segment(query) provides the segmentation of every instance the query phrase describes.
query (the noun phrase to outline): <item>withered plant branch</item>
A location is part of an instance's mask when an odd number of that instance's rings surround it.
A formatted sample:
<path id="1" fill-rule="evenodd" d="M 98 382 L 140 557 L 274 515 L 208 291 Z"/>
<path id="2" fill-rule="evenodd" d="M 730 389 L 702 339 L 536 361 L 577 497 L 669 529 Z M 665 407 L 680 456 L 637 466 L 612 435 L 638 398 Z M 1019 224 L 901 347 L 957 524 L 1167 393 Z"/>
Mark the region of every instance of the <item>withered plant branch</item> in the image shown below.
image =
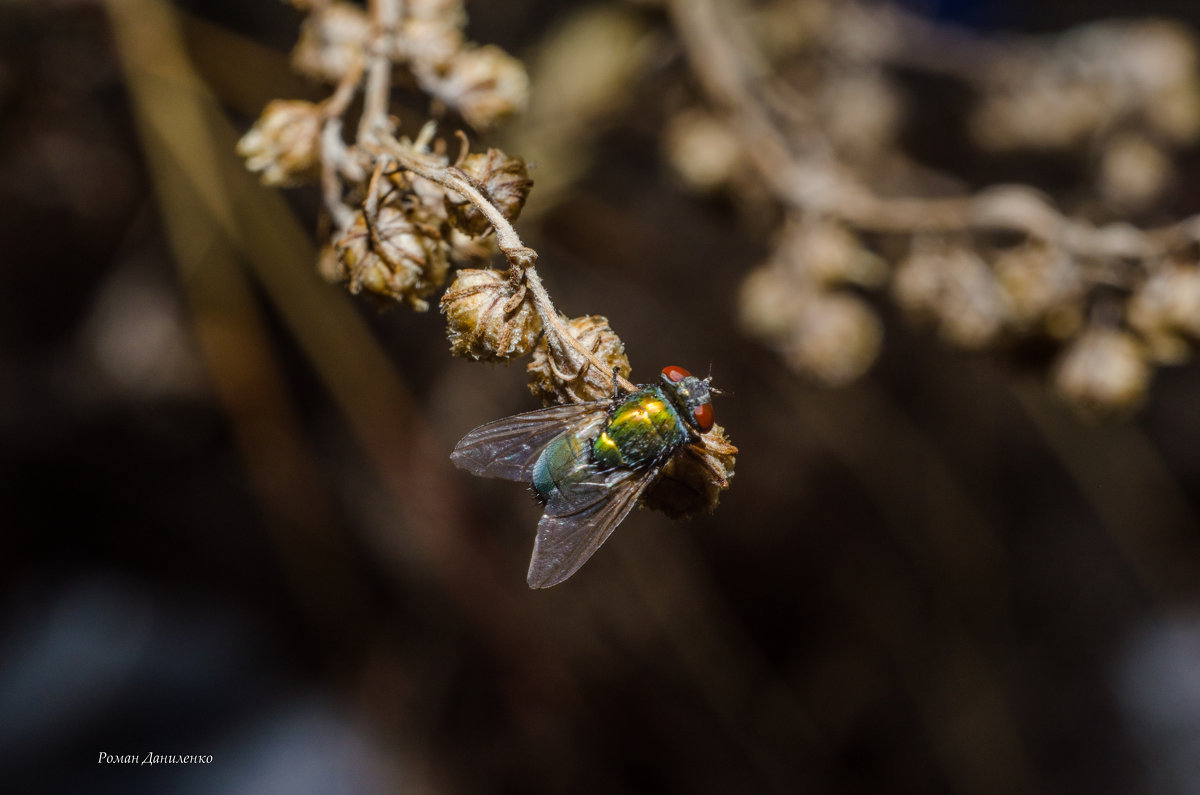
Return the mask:
<path id="1" fill-rule="evenodd" d="M 498 247 L 510 264 L 516 280 L 522 280 L 529 290 L 551 349 L 577 354 L 580 359 L 615 381 L 624 391 L 633 392 L 637 386 L 618 374 L 611 372 L 605 363 L 571 334 L 545 288 L 535 266 L 537 252 L 525 245 L 511 223 L 478 183 L 458 167 L 447 164 L 442 157 L 424 153 L 415 145 L 388 139 L 379 143 L 380 148 L 401 168 L 455 192 L 473 204 L 487 219 L 494 229 Z"/>
<path id="2" fill-rule="evenodd" d="M 773 79 L 742 20 L 748 17 L 739 0 L 668 0 L 669 11 L 691 67 L 710 103 L 722 112 L 739 137 L 754 168 L 780 202 L 796 211 L 835 217 L 862 231 L 903 233 L 936 232 L 950 234 L 974 231 L 991 225 L 982 211 L 990 193 L 986 190 L 974 195 L 932 198 L 879 196 L 840 161 L 816 128 L 803 129 L 803 120 L 811 115 L 802 107 L 792 107 L 785 116 L 779 106 L 780 88 Z M 1068 218 L 1047 202 L 1028 218 L 1017 216 L 1006 219 L 1011 229 L 1054 244 L 1084 260 L 1133 258 L 1146 270 L 1154 270 L 1175 246 L 1200 239 L 1200 214 L 1156 230 L 1144 230 L 1125 224 L 1102 227 Z M 975 73 L 1003 55 L 1002 45 L 971 51 L 974 36 L 923 21 L 917 16 L 893 10 L 884 22 L 892 21 L 894 29 L 878 56 L 899 62 L 915 48 L 892 41 L 904 30 L 926 42 L 947 41 L 958 58 L 957 67 Z M 1138 274 L 1101 268 L 1097 282 L 1126 284 Z M 803 96 L 788 92 L 793 101 L 803 104 Z"/>
<path id="3" fill-rule="evenodd" d="M 354 161 L 347 156 L 345 144 L 342 139 L 343 124 L 341 118 L 329 118 L 323 125 L 321 135 L 321 184 L 324 205 L 338 228 L 348 227 L 353 219 L 353 211 L 343 200 L 342 184 L 338 175 L 340 164 Z"/>
<path id="4" fill-rule="evenodd" d="M 369 6 L 372 34 L 368 60 L 364 107 L 356 138 L 361 144 L 372 138 L 387 125 L 391 81 L 392 61 L 390 55 L 396 27 L 400 20 L 401 0 L 370 0 Z"/>

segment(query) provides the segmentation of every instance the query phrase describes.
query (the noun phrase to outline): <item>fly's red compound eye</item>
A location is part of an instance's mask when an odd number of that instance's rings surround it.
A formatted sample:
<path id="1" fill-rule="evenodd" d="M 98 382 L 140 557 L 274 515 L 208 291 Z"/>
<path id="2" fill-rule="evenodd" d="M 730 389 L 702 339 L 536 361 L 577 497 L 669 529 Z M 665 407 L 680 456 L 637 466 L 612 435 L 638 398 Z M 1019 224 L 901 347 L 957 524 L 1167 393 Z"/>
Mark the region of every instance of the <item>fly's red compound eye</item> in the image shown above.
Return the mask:
<path id="1" fill-rule="evenodd" d="M 662 370 L 662 374 L 670 380 L 675 383 L 681 382 L 685 378 L 691 376 L 690 372 L 683 368 L 678 366 L 671 365 L 666 367 Z"/>
<path id="2" fill-rule="evenodd" d="M 706 403 L 695 407 L 692 411 L 697 426 L 702 432 L 706 432 L 710 430 L 714 423 L 714 412 L 711 404 Z"/>

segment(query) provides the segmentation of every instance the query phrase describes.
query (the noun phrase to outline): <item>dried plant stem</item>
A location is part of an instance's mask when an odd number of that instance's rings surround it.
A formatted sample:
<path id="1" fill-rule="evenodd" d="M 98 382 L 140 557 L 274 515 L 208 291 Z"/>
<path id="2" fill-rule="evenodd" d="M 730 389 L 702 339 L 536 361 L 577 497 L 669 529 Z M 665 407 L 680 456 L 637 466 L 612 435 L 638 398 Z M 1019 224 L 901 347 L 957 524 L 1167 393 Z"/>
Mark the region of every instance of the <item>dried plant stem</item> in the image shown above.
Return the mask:
<path id="1" fill-rule="evenodd" d="M 498 248 L 505 256 L 516 274 L 523 279 L 531 294 L 550 346 L 554 350 L 572 352 L 610 378 L 615 378 L 616 385 L 629 392 L 636 391 L 636 385 L 617 374 L 612 373 L 598 357 L 571 334 L 545 288 L 535 267 L 537 252 L 525 245 L 511 223 L 477 184 L 462 170 L 421 154 L 416 147 L 389 143 L 386 147 L 387 155 L 394 159 L 398 166 L 457 193 L 477 207 L 495 229 Z"/>
<path id="2" fill-rule="evenodd" d="M 368 57 L 367 76 L 364 100 L 364 108 L 357 133 L 357 140 L 362 143 L 374 137 L 376 131 L 384 128 L 387 123 L 391 78 L 392 63 L 389 53 L 393 31 L 400 20 L 401 0 L 370 0 L 369 7 L 372 29 L 372 42 Z"/>

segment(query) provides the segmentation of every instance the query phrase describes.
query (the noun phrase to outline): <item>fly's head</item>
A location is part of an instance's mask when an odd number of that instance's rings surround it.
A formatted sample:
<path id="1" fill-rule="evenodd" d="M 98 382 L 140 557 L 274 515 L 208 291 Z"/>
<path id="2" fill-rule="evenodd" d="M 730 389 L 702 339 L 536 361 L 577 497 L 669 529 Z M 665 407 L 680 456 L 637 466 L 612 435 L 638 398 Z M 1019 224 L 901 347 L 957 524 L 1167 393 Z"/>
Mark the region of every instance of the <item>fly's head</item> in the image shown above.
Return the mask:
<path id="1" fill-rule="evenodd" d="M 715 420 L 711 400 L 711 394 L 719 394 L 719 390 L 710 386 L 710 378 L 699 379 L 682 367 L 672 365 L 664 368 L 661 374 L 662 386 L 683 415 L 689 426 L 701 433 L 705 433 L 712 428 Z"/>

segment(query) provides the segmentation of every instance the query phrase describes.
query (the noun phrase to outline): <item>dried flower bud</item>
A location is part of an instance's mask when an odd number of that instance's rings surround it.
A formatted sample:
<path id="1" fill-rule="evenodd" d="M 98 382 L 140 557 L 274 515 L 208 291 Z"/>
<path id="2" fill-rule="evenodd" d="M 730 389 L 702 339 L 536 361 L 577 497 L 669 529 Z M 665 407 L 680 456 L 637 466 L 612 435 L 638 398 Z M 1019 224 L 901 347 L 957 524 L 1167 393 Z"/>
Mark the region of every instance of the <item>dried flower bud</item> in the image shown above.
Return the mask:
<path id="1" fill-rule="evenodd" d="M 370 24 L 366 12 L 359 6 L 346 2 L 334 2 L 313 12 L 302 24 L 299 38 L 292 54 L 292 65 L 299 72 L 313 79 L 335 83 L 360 65 L 370 41 Z"/>
<path id="2" fill-rule="evenodd" d="M 259 172 L 261 181 L 268 185 L 284 186 L 297 184 L 315 176 L 319 165 L 321 117 L 319 105 L 299 100 L 274 100 L 267 105 L 260 117 L 237 144 L 237 153 L 246 159 L 246 167 L 253 172 Z"/>
<path id="3" fill-rule="evenodd" d="M 346 282 L 350 277 L 349 272 L 339 255 L 337 249 L 331 244 L 327 243 L 318 251 L 317 264 L 317 272 L 323 279 L 332 284 L 340 284 Z"/>
<path id="4" fill-rule="evenodd" d="M 742 329 L 749 334 L 769 342 L 777 342 L 786 339 L 792 332 L 805 305 L 804 290 L 787 274 L 773 264 L 754 269 L 745 279 L 740 288 L 738 308 L 738 318 Z"/>
<path id="5" fill-rule="evenodd" d="M 725 186 L 731 179 L 744 159 L 742 148 L 733 132 L 727 126 L 708 113 L 692 110 L 678 115 L 669 122 L 664 138 L 664 144 L 670 164 L 689 187 L 700 192 L 713 192 Z"/>
<path id="6" fill-rule="evenodd" d="M 566 322 L 568 333 L 605 365 L 605 371 L 600 371 L 588 361 L 582 361 L 579 353 L 565 345 L 552 346 L 549 329 L 535 348 L 532 360 L 526 369 L 530 376 L 529 389 L 546 405 L 587 402 L 606 399 L 613 395 L 612 375 L 614 371 L 622 377 L 628 377 L 632 370 L 621 340 L 610 327 L 606 318 L 598 315 L 578 317 Z"/>
<path id="7" fill-rule="evenodd" d="M 1152 372 L 1141 347 L 1133 336 L 1123 331 L 1110 328 L 1090 328 L 1073 341 L 1056 364 L 1053 377 L 1056 390 L 1083 412 L 1100 414 L 1128 411 L 1140 405 L 1144 399 Z"/>
<path id="8" fill-rule="evenodd" d="M 701 437 L 699 444 L 688 444 L 663 468 L 660 479 L 648 489 L 642 500 L 645 507 L 660 511 L 672 518 L 682 518 L 702 512 L 711 512 L 717 506 L 721 492 L 729 487 L 729 481 L 734 475 L 735 456 L 738 451 L 729 441 L 721 425 L 714 425 L 712 429 Z"/>
<path id="9" fill-rule="evenodd" d="M 454 59 L 466 44 L 461 26 L 449 24 L 444 19 L 411 17 L 402 22 L 398 39 L 403 45 L 403 57 L 413 64 L 415 71 L 427 71 L 431 72 L 448 69 Z"/>
<path id="10" fill-rule="evenodd" d="M 899 92 L 885 79 L 880 70 L 862 68 L 854 70 L 838 69 L 821 82 L 817 103 L 821 127 L 841 152 L 860 157 L 869 156 L 891 146 L 902 120 L 902 108 Z"/>
<path id="11" fill-rule="evenodd" d="M 983 101 L 973 119 L 972 130 L 983 145 L 999 149 L 1023 146 L 1064 147 L 1080 143 L 1102 131 L 1115 128 L 1132 119 L 1178 142 L 1192 141 L 1200 131 L 1200 86 L 1196 79 L 1196 46 L 1193 37 L 1179 25 L 1158 21 L 1139 22 L 1105 21 L 1088 24 L 1056 38 L 1053 46 L 1041 52 L 1031 47 L 1016 49 L 1013 56 L 999 60 L 986 77 Z"/>
<path id="12" fill-rule="evenodd" d="M 1141 134 L 1125 134 L 1116 137 L 1105 146 L 1099 168 L 1100 188 L 1109 201 L 1123 209 L 1136 210 L 1144 209 L 1160 197 L 1170 180 L 1172 165 L 1166 153 L 1161 148 Z"/>
<path id="13" fill-rule="evenodd" d="M 455 228 L 447 226 L 444 231 L 449 233 L 445 238 L 449 246 L 449 254 L 452 265 L 462 268 L 473 267 L 483 267 L 495 257 L 499 250 L 495 237 L 473 238 Z"/>
<path id="14" fill-rule="evenodd" d="M 801 220 L 789 219 L 774 256 L 783 266 L 806 282 L 814 282 L 821 285 L 854 284 L 865 286 L 876 286 L 883 283 L 889 272 L 882 259 L 864 248 L 855 234 L 842 224 L 824 218 L 806 218 Z"/>
<path id="15" fill-rule="evenodd" d="M 802 310 L 796 318 L 791 334 L 778 345 L 784 358 L 792 368 L 829 386 L 844 386 L 859 378 L 876 359 L 882 342 L 882 325 L 873 311 L 860 299 L 848 294 L 819 290 L 809 294 Z"/>
<path id="16" fill-rule="evenodd" d="M 1005 297 L 986 263 L 974 251 L 958 245 L 920 245 L 897 267 L 893 281 L 893 291 L 898 303 L 914 318 L 936 321 L 942 337 L 963 348 L 978 349 L 990 344 L 1002 330 L 1007 312 Z"/>
<path id="17" fill-rule="evenodd" d="M 447 250 L 437 227 L 421 219 L 419 206 L 405 207 L 386 203 L 369 223 L 364 211 L 356 213 L 353 224 L 336 239 L 334 245 L 350 279 L 350 291 L 355 294 L 363 290 L 394 300 L 406 300 L 415 310 L 424 311 L 429 307 L 424 298 L 443 284 L 448 270 Z"/>
<path id="18" fill-rule="evenodd" d="M 993 265 L 996 277 L 1007 300 L 1012 325 L 1019 329 L 1025 330 L 1042 323 L 1046 331 L 1055 338 L 1062 339 L 1072 335 L 1079 329 L 1083 319 L 1083 300 L 1086 289 L 1082 271 L 1064 252 L 1048 245 L 1032 243 L 1003 251 L 997 257 Z"/>
<path id="19" fill-rule="evenodd" d="M 465 39 L 463 33 L 467 20 L 462 0 L 409 0 L 403 4 L 405 17 L 401 24 L 399 41 L 403 43 L 406 58 L 426 69 L 444 69 L 464 46 Z"/>
<path id="20" fill-rule="evenodd" d="M 527 354 L 532 350 L 541 330 L 541 321 L 523 284 L 515 287 L 505 273 L 492 269 L 470 269 L 461 271 L 441 300 L 441 307 L 447 318 L 451 349 L 454 354 L 479 360 L 506 360 Z"/>
<path id="21" fill-rule="evenodd" d="M 444 73 L 414 67 L 414 71 L 423 89 L 458 111 L 469 124 L 477 129 L 486 129 L 496 122 L 525 108 L 528 100 L 529 80 L 522 63 L 494 45 L 460 50 Z"/>
<path id="22" fill-rule="evenodd" d="M 509 221 L 516 220 L 523 207 L 533 183 L 528 174 L 525 162 L 520 158 L 510 158 L 501 151 L 493 148 L 486 152 L 468 155 L 460 166 L 481 188 Z M 473 236 L 479 236 L 491 230 L 490 222 L 475 205 L 451 191 L 445 193 L 445 207 L 450 222 L 457 228 Z"/>
<path id="23" fill-rule="evenodd" d="M 1200 268 L 1194 265 L 1164 267 L 1158 270 L 1137 290 L 1128 303 L 1127 314 L 1129 324 L 1146 341 L 1155 360 L 1167 364 L 1179 363 L 1186 358 L 1188 347 L 1183 336 L 1200 341 Z"/>

